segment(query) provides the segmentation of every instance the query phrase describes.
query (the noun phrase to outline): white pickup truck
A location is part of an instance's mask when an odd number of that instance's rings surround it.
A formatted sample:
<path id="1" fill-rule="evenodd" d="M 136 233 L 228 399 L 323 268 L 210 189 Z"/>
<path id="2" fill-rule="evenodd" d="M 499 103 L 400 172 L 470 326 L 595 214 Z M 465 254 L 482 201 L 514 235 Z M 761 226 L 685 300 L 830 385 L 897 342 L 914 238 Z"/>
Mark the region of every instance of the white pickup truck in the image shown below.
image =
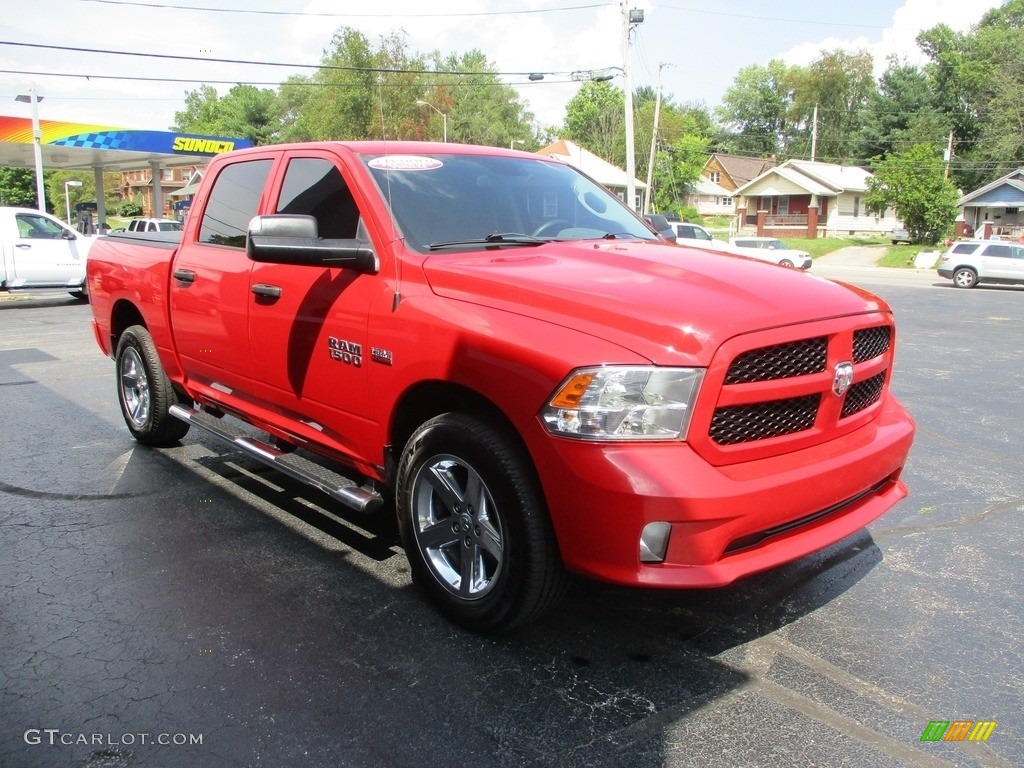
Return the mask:
<path id="1" fill-rule="evenodd" d="M 75 297 L 86 298 L 85 282 L 87 254 L 96 238 L 78 234 L 53 216 L 33 209 L 6 207 L 0 207 L 0 246 L 2 253 L 0 260 L 0 290 L 6 291 L 26 289 L 54 288 L 65 289 Z"/>

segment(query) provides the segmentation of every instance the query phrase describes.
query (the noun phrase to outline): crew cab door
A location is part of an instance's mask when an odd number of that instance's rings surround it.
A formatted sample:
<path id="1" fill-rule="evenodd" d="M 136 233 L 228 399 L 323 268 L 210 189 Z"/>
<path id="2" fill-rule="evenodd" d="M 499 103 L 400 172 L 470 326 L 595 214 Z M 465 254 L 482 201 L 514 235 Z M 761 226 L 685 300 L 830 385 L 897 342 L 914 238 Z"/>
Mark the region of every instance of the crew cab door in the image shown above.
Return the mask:
<path id="1" fill-rule="evenodd" d="M 254 377 L 260 383 L 262 399 L 275 411 L 280 426 L 291 433 L 317 442 L 356 460 L 379 461 L 380 456 L 366 457 L 360 447 L 369 445 L 367 366 L 370 361 L 367 333 L 368 308 L 381 291 L 380 276 L 343 268 L 315 265 L 255 263 L 251 273 L 250 346 Z M 269 210 L 277 213 L 311 215 L 317 219 L 319 237 L 326 239 L 370 240 L 357 198 L 358 190 L 333 154 L 311 150 L 287 157 L 277 174 L 279 193 Z"/>
<path id="2" fill-rule="evenodd" d="M 37 287 L 74 285 L 85 278 L 86 251 L 77 235 L 52 218 L 39 213 L 22 212 L 15 214 L 16 232 L 11 244 L 12 250 L 13 274 L 8 274 L 7 279 L 9 287 Z"/>
<path id="3" fill-rule="evenodd" d="M 251 299 L 249 275 L 253 265 L 244 251 L 250 220 L 258 214 L 277 153 L 268 152 L 264 155 L 256 154 L 249 159 L 225 164 L 218 171 L 203 206 L 198 231 L 190 228 L 173 261 L 169 292 L 171 323 L 176 349 L 185 372 L 196 388 L 218 402 L 248 408 L 255 396 L 247 339 Z"/>

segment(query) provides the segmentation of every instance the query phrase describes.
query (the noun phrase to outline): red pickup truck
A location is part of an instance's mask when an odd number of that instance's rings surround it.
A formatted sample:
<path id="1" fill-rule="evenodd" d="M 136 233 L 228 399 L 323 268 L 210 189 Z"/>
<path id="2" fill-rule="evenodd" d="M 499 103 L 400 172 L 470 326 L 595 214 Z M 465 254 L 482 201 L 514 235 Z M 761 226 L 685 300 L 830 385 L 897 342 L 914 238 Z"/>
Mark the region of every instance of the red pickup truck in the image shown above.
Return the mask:
<path id="1" fill-rule="evenodd" d="M 566 164 L 545 157 L 488 147 L 386 142 L 326 142 L 240 150 L 212 160 L 182 233 L 106 236 L 94 245 L 87 269 L 96 340 L 115 362 L 118 399 L 134 438 L 153 447 L 177 442 L 194 424 L 356 510 L 394 513 L 415 580 L 445 615 L 471 629 L 497 631 L 520 625 L 551 606 L 564 590 L 567 571 L 623 585 L 675 588 L 718 586 L 814 552 L 862 528 L 907 495 L 900 477 L 913 437 L 914 423 L 890 393 L 895 337 L 892 311 L 866 292 L 765 262 L 666 244 L 611 193 Z"/>

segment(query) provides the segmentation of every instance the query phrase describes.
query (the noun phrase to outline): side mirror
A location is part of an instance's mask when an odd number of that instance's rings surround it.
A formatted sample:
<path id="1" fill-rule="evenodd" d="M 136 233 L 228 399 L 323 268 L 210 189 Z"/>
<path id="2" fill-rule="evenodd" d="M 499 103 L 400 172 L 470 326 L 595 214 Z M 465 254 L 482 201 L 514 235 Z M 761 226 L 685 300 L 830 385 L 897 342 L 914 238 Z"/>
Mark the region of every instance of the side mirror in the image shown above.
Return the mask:
<path id="1" fill-rule="evenodd" d="M 369 243 L 356 239 L 319 239 L 317 222 L 314 216 L 289 214 L 274 214 L 256 217 L 250 222 L 246 246 L 247 256 L 255 262 L 344 268 L 375 275 L 379 270 L 379 259 Z"/>
<path id="2" fill-rule="evenodd" d="M 68 229 L 64 229 L 62 233 L 62 238 L 66 240 L 76 240 L 77 238 L 76 234 L 72 230 Z"/>

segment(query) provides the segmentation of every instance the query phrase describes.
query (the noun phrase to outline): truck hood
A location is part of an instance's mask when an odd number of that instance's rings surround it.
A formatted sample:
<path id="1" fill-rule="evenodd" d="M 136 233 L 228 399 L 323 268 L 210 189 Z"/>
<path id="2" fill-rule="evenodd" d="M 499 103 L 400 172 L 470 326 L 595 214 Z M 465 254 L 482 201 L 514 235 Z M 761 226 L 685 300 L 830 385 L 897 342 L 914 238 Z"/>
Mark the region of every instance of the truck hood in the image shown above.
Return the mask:
<path id="1" fill-rule="evenodd" d="M 619 345 L 657 364 L 706 366 L 723 341 L 743 333 L 836 317 L 889 309 L 883 301 L 862 290 L 788 268 L 753 259 L 651 242 L 580 241 L 552 243 L 526 249 L 502 248 L 485 253 L 432 255 L 423 262 L 427 280 L 437 295 L 487 306 L 572 328 Z"/>

